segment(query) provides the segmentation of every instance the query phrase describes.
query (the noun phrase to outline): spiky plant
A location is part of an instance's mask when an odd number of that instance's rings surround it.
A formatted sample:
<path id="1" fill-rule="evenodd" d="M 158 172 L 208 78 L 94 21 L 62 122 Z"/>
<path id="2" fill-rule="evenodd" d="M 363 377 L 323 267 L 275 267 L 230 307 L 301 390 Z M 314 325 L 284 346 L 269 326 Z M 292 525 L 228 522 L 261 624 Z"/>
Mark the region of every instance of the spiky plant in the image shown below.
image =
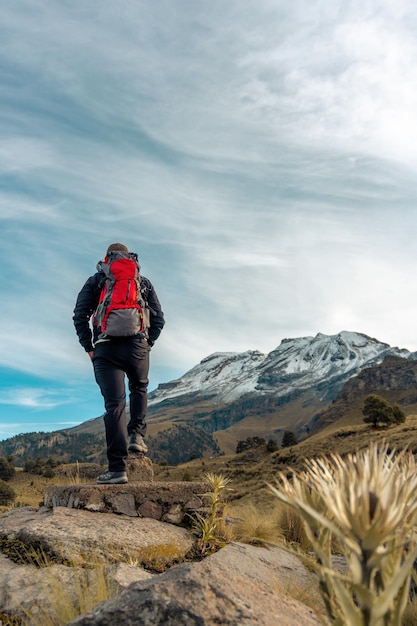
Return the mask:
<path id="1" fill-rule="evenodd" d="M 284 471 L 278 475 L 275 485 L 269 485 L 274 495 L 298 512 L 303 519 L 307 535 L 313 547 L 317 559 L 316 568 L 319 578 L 321 591 L 329 618 L 334 626 L 399 626 L 407 601 L 411 573 L 417 554 L 417 549 L 413 527 L 417 518 L 417 470 L 414 456 L 406 451 L 390 451 L 387 445 L 370 444 L 369 448 L 343 458 L 336 453 L 319 459 L 305 461 L 303 470 L 294 472 L 290 479 Z M 331 544 L 335 539 L 349 567 L 349 575 L 338 574 L 332 567 Z"/>
<path id="2" fill-rule="evenodd" d="M 197 512 L 192 516 L 193 530 L 199 537 L 198 546 L 202 555 L 206 554 L 225 544 L 228 540 L 225 525 L 225 512 L 224 491 L 228 489 L 227 485 L 230 483 L 230 479 L 221 474 L 217 474 L 209 472 L 203 475 L 206 483 L 208 484 L 210 491 L 200 495 L 204 498 L 206 506 L 201 514 Z"/>

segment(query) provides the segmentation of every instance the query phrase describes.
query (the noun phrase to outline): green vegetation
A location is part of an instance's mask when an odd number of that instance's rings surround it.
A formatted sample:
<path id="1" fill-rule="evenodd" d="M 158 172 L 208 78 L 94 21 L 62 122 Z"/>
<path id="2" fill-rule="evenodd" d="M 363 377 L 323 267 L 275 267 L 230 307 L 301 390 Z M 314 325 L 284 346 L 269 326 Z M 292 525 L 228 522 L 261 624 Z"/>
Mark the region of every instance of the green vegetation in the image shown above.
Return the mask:
<path id="1" fill-rule="evenodd" d="M 31 460 L 29 459 L 25 462 L 24 469 L 25 472 L 38 475 L 42 475 L 51 479 L 55 474 L 53 469 L 59 465 L 57 461 L 51 457 L 48 457 L 46 460 L 39 456 L 36 460 Z"/>
<path id="2" fill-rule="evenodd" d="M 283 448 L 290 447 L 296 445 L 297 445 L 298 441 L 296 436 L 294 432 L 292 431 L 288 431 L 288 430 L 284 432 L 282 440 L 281 445 Z"/>
<path id="3" fill-rule="evenodd" d="M 253 437 L 249 437 L 245 440 L 238 441 L 236 448 L 236 454 L 239 454 L 244 451 L 251 449 L 257 448 L 266 445 L 266 440 L 261 437 L 255 436 Z"/>
<path id="4" fill-rule="evenodd" d="M 249 437 L 244 440 L 238 440 L 236 447 L 236 454 L 240 454 L 245 451 L 254 449 L 263 448 L 269 453 L 275 452 L 279 449 L 279 445 L 276 439 L 269 439 L 267 442 L 263 437 L 257 436 L 252 436 L 254 437 Z"/>
<path id="5" fill-rule="evenodd" d="M 72 463 L 80 460 L 101 463 L 106 461 L 105 448 L 106 450 L 104 429 L 102 433 L 77 433 L 65 431 L 60 431 L 49 433 L 35 432 L 18 435 L 0 442 L 0 453 L 7 457 L 14 454 L 16 466 L 22 467 L 27 461 L 36 462 L 39 457 L 45 460 L 49 458 L 61 463 Z"/>
<path id="6" fill-rule="evenodd" d="M 16 498 L 16 494 L 13 488 L 3 480 L 0 480 L 0 506 L 7 506 L 13 502 Z"/>
<path id="7" fill-rule="evenodd" d="M 363 421 L 366 423 L 371 423 L 374 428 L 383 425 L 388 426 L 394 424 L 399 424 L 404 423 L 406 418 L 405 414 L 399 406 L 390 404 L 380 396 L 372 394 L 365 398 L 363 413 L 364 417 Z"/>
<path id="8" fill-rule="evenodd" d="M 277 451 L 279 448 L 278 442 L 274 439 L 269 439 L 266 445 L 266 450 L 269 454 L 270 453 Z"/>
<path id="9" fill-rule="evenodd" d="M 1 456 L 0 460 L 0 480 L 9 481 L 13 477 L 15 473 L 15 469 L 13 463 L 13 457 L 10 456 L 6 458 Z"/>
<path id="10" fill-rule="evenodd" d="M 200 427 L 192 426 L 185 424 L 179 424 L 160 432 L 155 436 L 147 438 L 151 458 L 157 463 L 165 462 L 171 465 L 178 465 L 194 459 L 200 458 L 206 455 L 216 455 L 220 453 L 220 449 L 214 439 L 212 433 Z"/>
<path id="11" fill-rule="evenodd" d="M 226 504 L 224 498 L 224 492 L 228 489 L 227 485 L 230 483 L 230 479 L 220 474 L 206 473 L 203 478 L 207 482 L 210 489 L 207 493 L 201 494 L 205 501 L 205 510 L 201 513 L 195 513 L 191 515 L 193 532 L 198 536 L 197 550 L 199 554 L 203 556 L 214 552 L 221 547 L 227 544 L 231 540 L 226 528 L 225 511 Z"/>

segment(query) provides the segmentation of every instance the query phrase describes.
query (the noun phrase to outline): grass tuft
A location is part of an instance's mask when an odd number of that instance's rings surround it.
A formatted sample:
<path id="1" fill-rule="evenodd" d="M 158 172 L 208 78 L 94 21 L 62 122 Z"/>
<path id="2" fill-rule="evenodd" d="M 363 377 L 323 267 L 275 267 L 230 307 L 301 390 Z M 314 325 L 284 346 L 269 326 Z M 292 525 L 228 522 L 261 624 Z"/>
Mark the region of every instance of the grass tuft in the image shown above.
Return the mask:
<path id="1" fill-rule="evenodd" d="M 25 617 L 21 621 L 21 626 L 64 626 L 79 616 L 87 612 L 96 605 L 103 601 L 113 598 L 118 594 L 118 588 L 107 574 L 105 564 L 97 562 L 93 568 L 88 569 L 77 566 L 72 568 L 73 578 L 73 584 L 63 585 L 61 581 L 54 576 L 53 571 L 47 568 L 45 572 L 45 577 L 42 591 L 49 600 L 48 604 L 44 603 L 38 603 L 30 610 L 22 607 L 21 610 Z"/>
<path id="2" fill-rule="evenodd" d="M 276 510 L 269 511 L 261 510 L 252 503 L 250 503 L 240 510 L 239 518 L 233 527 L 233 534 L 235 539 L 243 543 L 262 546 L 275 545 L 283 540 L 282 530 L 279 523 L 279 517 Z"/>

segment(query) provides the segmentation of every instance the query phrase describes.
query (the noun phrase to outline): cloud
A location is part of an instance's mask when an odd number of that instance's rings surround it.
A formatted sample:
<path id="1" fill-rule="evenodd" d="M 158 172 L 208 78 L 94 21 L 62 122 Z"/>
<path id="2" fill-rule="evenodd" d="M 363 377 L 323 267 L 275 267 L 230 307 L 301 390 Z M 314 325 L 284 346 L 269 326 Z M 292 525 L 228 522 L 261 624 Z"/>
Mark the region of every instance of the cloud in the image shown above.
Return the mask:
<path id="1" fill-rule="evenodd" d="M 28 408 L 29 409 L 51 409 L 66 403 L 69 399 L 63 399 L 61 393 L 51 391 L 39 388 L 15 388 L 13 389 L 0 390 L 0 404 L 11 405 Z"/>
<path id="2" fill-rule="evenodd" d="M 0 364 L 14 372 L 43 377 L 39 396 L 29 394 L 26 402 L 56 402 L 56 397 L 47 395 L 48 383 L 74 389 L 87 380 L 90 396 L 94 383 L 91 364 L 78 344 L 71 321 L 76 295 L 111 241 L 122 241 L 139 253 L 144 275 L 152 279 L 166 314 L 166 327 L 152 354 L 151 379 L 157 383 L 179 375 L 213 351 L 272 350 L 285 337 L 352 329 L 415 350 L 414 312 L 417 303 L 411 290 L 416 268 L 415 244 L 416 94 L 416 10 L 411 1 L 324 2 L 272 3 L 268 0 L 248 0 L 243 11 L 239 2 L 178 3 L 128 3 L 121 9 L 110 3 L 63 4 L 45 0 L 20 0 L 2 6 L 0 71 L 2 78 L 0 162 L 0 263 L 3 289 Z"/>

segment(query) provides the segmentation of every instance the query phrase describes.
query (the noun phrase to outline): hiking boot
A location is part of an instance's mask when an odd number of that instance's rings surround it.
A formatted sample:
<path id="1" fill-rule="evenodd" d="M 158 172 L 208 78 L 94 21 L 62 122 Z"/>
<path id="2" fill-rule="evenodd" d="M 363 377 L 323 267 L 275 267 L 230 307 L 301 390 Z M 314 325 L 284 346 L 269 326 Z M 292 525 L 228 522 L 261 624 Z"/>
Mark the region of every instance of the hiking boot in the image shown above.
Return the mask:
<path id="1" fill-rule="evenodd" d="M 113 472 L 109 471 L 97 477 L 97 484 L 124 484 L 128 482 L 126 471 Z"/>
<path id="2" fill-rule="evenodd" d="M 132 433 L 129 438 L 128 447 L 128 451 L 135 452 L 140 452 L 144 454 L 148 451 L 148 448 L 144 441 L 143 437 L 137 433 Z"/>

